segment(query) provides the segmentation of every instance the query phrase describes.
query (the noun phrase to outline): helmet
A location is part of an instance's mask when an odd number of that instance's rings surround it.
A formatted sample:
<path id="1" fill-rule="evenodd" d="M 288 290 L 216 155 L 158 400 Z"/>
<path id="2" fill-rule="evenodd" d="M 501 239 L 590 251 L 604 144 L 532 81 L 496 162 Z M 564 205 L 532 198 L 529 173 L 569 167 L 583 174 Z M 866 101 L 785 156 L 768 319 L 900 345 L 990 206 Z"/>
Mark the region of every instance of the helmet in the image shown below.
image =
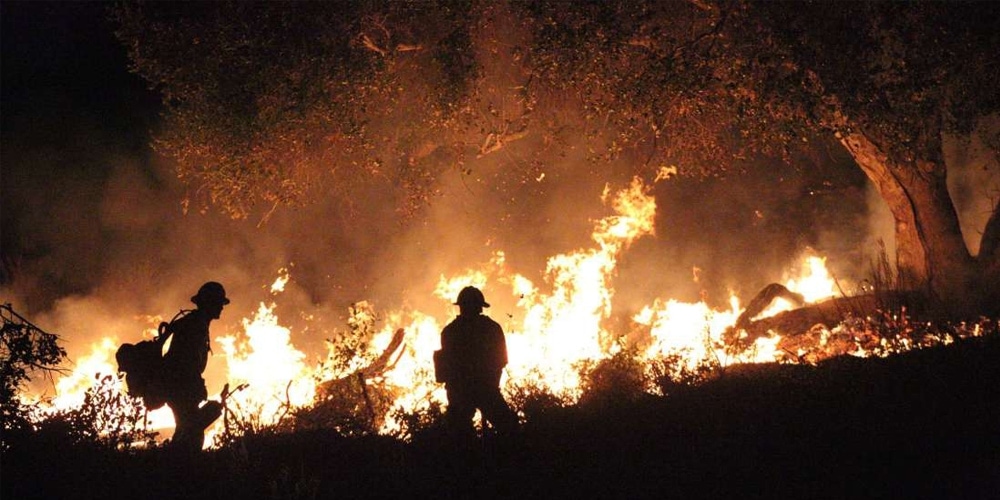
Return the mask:
<path id="1" fill-rule="evenodd" d="M 191 301 L 199 306 L 203 305 L 218 304 L 225 305 L 231 302 L 225 295 L 225 291 L 222 285 L 218 282 L 210 281 L 202 285 L 195 296 L 191 297 Z"/>
<path id="2" fill-rule="evenodd" d="M 471 286 L 467 286 L 461 290 L 455 302 L 455 305 L 469 305 L 487 307 L 491 307 L 485 300 L 483 293 L 478 288 Z"/>

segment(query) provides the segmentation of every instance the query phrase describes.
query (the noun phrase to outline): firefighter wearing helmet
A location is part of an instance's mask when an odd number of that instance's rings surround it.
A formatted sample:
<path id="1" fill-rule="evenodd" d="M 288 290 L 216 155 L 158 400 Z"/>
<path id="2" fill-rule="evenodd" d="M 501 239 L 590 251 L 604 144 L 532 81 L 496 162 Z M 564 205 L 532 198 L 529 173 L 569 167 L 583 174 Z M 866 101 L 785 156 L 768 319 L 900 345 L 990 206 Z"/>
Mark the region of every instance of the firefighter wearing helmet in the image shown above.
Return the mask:
<path id="1" fill-rule="evenodd" d="M 448 405 L 445 417 L 448 427 L 459 435 L 473 435 L 472 419 L 476 410 L 480 410 L 484 420 L 490 423 L 498 434 L 509 434 L 516 429 L 518 419 L 500 393 L 500 381 L 503 369 L 508 361 L 505 337 L 500 325 L 489 317 L 483 314 L 483 309 L 490 307 L 481 291 L 477 287 L 468 286 L 461 290 L 455 302 L 459 309 L 459 315 L 444 328 L 441 334 L 441 350 L 434 356 L 437 380 L 445 383 Z"/>
<path id="2" fill-rule="evenodd" d="M 224 306 L 230 303 L 222 284 L 212 281 L 203 284 L 191 300 L 197 307 L 169 324 L 167 334 L 172 336 L 170 347 L 164 358 L 165 397 L 166 403 L 172 410 L 176 424 L 174 435 L 170 446 L 179 451 L 190 452 L 200 451 L 203 445 L 205 429 L 221 415 L 221 404 L 215 401 L 207 401 L 207 389 L 202 375 L 207 365 L 210 348 L 209 326 L 212 321 L 219 318 Z"/>

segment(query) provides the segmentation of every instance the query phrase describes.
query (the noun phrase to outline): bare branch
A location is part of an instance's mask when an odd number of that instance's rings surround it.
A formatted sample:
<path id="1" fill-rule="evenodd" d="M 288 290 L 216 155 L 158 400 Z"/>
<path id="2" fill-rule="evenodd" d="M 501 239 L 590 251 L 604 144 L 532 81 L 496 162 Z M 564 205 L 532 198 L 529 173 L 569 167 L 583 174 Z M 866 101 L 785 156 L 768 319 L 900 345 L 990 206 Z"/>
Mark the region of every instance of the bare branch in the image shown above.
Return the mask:
<path id="1" fill-rule="evenodd" d="M 414 45 L 401 43 L 396 45 L 395 52 L 404 52 L 419 51 L 423 50 L 423 45 Z"/>
<path id="2" fill-rule="evenodd" d="M 503 148 L 507 144 L 522 139 L 528 135 L 527 125 L 520 130 L 516 132 L 508 134 L 501 132 L 488 134 L 484 142 L 480 147 L 480 151 L 476 158 L 481 158 L 487 155 Z"/>
<path id="3" fill-rule="evenodd" d="M 385 58 L 388 52 L 377 45 L 372 40 L 367 34 L 362 34 L 361 37 L 363 45 L 367 48 L 378 53 Z"/>

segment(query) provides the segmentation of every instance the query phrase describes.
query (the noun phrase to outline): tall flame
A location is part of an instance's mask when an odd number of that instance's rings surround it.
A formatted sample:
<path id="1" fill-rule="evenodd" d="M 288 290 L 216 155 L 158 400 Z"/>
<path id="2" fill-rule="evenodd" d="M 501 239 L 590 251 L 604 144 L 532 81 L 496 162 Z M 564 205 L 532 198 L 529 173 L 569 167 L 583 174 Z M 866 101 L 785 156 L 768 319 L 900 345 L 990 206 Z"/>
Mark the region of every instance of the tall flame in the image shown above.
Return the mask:
<path id="1" fill-rule="evenodd" d="M 549 257 L 541 285 L 506 268 L 506 252 L 496 251 L 489 263 L 451 277 L 441 276 L 434 290 L 428 291 L 450 307 L 462 286 L 475 285 L 512 308 L 501 320 L 506 333 L 510 362 L 504 374 L 507 390 L 524 383 L 542 387 L 569 402 L 579 399 L 582 390 L 579 369 L 581 363 L 605 360 L 621 351 L 623 334 L 605 329 L 614 307 L 612 279 L 621 254 L 638 238 L 654 234 L 656 203 L 643 181 L 635 179 L 624 189 L 614 193 L 607 186 L 601 198 L 614 213 L 593 222 L 592 246 Z M 317 398 L 319 382 L 346 376 L 347 372 L 308 366 L 305 354 L 292 344 L 292 330 L 281 325 L 275 311 L 276 303 L 260 303 L 253 317 L 242 320 L 242 332 L 218 334 L 213 343 L 222 347 L 211 362 L 225 364 L 226 380 L 235 387 L 246 383 L 246 389 L 232 394 L 227 403 L 254 412 L 262 424 L 275 423 L 292 408 L 310 406 Z M 727 310 L 714 310 L 704 302 L 690 303 L 658 298 L 632 317 L 635 327 L 647 333 L 644 339 L 636 340 L 640 361 L 649 362 L 672 355 L 681 356 L 691 367 L 708 358 L 722 363 L 775 361 L 777 336 L 759 339 L 750 349 L 739 353 L 728 353 L 721 336 L 743 311 L 734 295 Z M 379 374 L 368 374 L 391 392 L 396 407 L 408 412 L 446 401 L 442 386 L 434 382 L 432 355 L 440 346 L 440 331 L 449 318 L 418 311 L 393 311 L 382 315 L 382 328 L 375 333 L 364 352 L 358 352 L 347 370 L 362 370 L 366 361 L 390 351 L 398 329 L 404 329 L 403 341 Z M 78 359 L 76 371 L 58 382 L 56 402 L 61 405 L 77 404 L 93 372 L 113 373 L 112 355 L 118 339 L 107 338 L 95 345 L 93 355 Z M 787 288 L 813 301 L 834 295 L 834 284 L 821 257 L 807 254 L 801 270 L 786 280 Z M 283 268 L 269 290 L 275 295 L 283 291 L 291 276 Z M 168 409 L 157 411 L 159 425 L 172 425 Z M 383 432 L 399 426 L 389 415 L 384 421 Z M 765 315 L 778 313 L 778 309 L 765 311 Z"/>
<path id="2" fill-rule="evenodd" d="M 274 312 L 275 304 L 268 305 L 261 303 L 253 319 L 243 319 L 244 339 L 231 334 L 219 337 L 215 340 L 222 345 L 228 371 L 228 380 L 233 384 L 247 384 L 247 390 L 235 393 L 233 402 L 242 406 L 255 408 L 265 422 L 274 422 L 284 409 L 301 406 L 310 403 L 315 395 L 315 385 L 311 379 L 311 370 L 304 362 L 306 355 L 290 344 L 291 330 L 280 325 Z"/>

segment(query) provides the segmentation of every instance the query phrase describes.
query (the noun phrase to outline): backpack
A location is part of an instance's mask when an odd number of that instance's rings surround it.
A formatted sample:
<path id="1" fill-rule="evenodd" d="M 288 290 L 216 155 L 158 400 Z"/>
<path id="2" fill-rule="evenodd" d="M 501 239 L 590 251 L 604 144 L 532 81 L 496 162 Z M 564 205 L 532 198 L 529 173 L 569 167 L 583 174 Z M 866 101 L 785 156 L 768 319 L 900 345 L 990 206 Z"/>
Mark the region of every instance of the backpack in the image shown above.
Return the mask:
<path id="1" fill-rule="evenodd" d="M 126 343 L 119 347 L 115 356 L 118 366 L 118 371 L 125 374 L 127 393 L 131 396 L 143 399 L 146 408 L 150 410 L 158 409 L 166 403 L 165 384 L 163 370 L 164 361 L 162 352 L 163 346 L 167 339 L 172 333 L 172 324 L 186 311 L 181 311 L 170 323 L 161 322 L 158 329 L 158 334 L 154 339 L 144 340 L 134 344 Z"/>
<path id="2" fill-rule="evenodd" d="M 435 375 L 435 382 L 440 383 L 447 383 L 453 376 L 450 360 L 444 350 L 436 350 L 433 354 L 433 360 Z"/>

